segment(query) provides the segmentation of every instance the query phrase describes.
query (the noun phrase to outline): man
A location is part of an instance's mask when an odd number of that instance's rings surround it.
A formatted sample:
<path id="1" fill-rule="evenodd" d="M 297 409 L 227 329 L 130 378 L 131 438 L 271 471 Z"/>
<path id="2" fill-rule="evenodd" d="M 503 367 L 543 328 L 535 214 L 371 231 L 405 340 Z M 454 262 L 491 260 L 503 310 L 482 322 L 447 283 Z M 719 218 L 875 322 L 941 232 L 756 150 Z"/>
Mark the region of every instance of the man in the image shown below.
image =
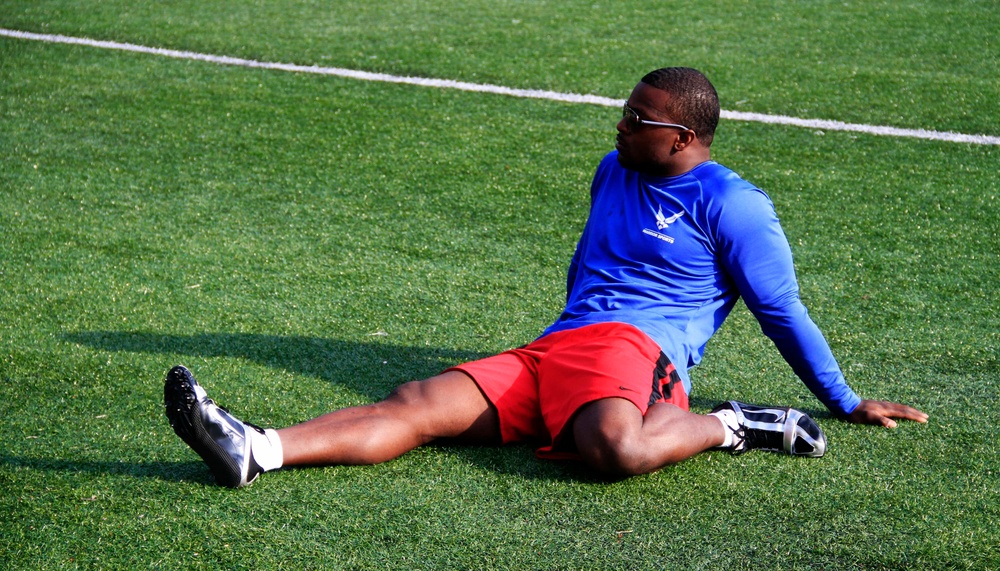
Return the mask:
<path id="1" fill-rule="evenodd" d="M 720 113 L 715 87 L 700 73 L 690 68 L 664 68 L 646 75 L 631 93 L 618 124 L 616 149 L 599 164 L 591 189 L 591 213 L 569 268 L 566 309 L 539 339 L 523 347 L 450 369 L 435 377 L 402 385 L 382 402 L 336 411 L 284 430 L 264 430 L 239 420 L 213 403 L 186 368 L 174 367 L 165 382 L 165 412 L 176 433 L 206 461 L 220 485 L 246 486 L 262 472 L 286 466 L 379 463 L 438 439 L 477 444 L 537 442 L 540 458 L 576 458 L 605 475 L 632 475 L 650 472 L 715 447 L 739 453 L 752 449 L 778 450 L 797 455 L 823 456 L 826 439 L 812 418 L 791 408 L 760 407 L 729 400 L 705 416 L 688 412 L 689 368 L 700 362 L 707 341 L 721 325 L 740 295 L 796 374 L 831 411 L 848 421 L 894 427 L 896 417 L 925 423 L 928 415 L 903 404 L 861 399 L 846 382 L 826 342 L 799 299 L 790 250 L 768 196 L 710 158 L 710 148 Z"/>

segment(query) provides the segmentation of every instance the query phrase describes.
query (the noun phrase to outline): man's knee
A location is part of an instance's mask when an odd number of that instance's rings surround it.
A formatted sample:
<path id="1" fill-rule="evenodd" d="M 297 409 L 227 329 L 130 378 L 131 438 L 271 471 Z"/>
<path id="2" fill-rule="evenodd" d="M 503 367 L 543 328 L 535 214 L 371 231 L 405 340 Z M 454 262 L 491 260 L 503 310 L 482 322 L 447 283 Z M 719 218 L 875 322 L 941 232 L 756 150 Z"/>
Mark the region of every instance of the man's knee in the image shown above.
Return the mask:
<path id="1" fill-rule="evenodd" d="M 496 410 L 486 399 L 474 382 L 464 373 L 452 371 L 429 379 L 408 382 L 395 388 L 385 400 L 373 406 L 385 413 L 395 415 L 418 431 L 426 441 L 440 438 L 457 439 L 462 442 L 493 443 L 499 440 L 499 422 Z"/>
<path id="2" fill-rule="evenodd" d="M 577 435 L 577 448 L 582 460 L 591 467 L 605 474 L 620 476 L 629 476 L 641 474 L 648 471 L 645 464 L 641 448 L 635 443 L 633 438 L 617 434 L 609 434 L 604 430 L 591 431 L 583 437 Z"/>
<path id="3" fill-rule="evenodd" d="M 573 424 L 574 436 L 577 450 L 584 462 L 593 468 L 605 474 L 625 476 L 635 475 L 652 471 L 647 464 L 639 430 L 642 420 L 641 413 L 636 409 L 632 411 L 625 409 L 615 412 L 613 407 L 592 404 L 580 411 Z"/>
<path id="4" fill-rule="evenodd" d="M 393 389 L 383 402 L 392 405 L 425 409 L 434 409 L 438 408 L 458 412 L 458 408 L 467 400 L 470 393 L 478 397 L 480 393 L 469 377 L 459 372 L 447 372 L 441 375 L 426 379 L 406 382 Z"/>
<path id="5" fill-rule="evenodd" d="M 421 381 L 409 381 L 394 388 L 383 402 L 387 403 L 412 406 L 418 404 L 426 397 L 424 388 Z"/>

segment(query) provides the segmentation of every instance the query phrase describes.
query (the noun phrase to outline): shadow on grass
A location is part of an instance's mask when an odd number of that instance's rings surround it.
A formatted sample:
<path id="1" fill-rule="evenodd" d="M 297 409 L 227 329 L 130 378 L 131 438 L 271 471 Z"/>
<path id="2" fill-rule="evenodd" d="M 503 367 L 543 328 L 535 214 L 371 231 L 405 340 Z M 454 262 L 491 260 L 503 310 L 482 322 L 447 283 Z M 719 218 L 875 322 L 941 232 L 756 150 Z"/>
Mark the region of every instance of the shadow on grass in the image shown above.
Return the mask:
<path id="1" fill-rule="evenodd" d="M 450 366 L 485 357 L 485 353 L 424 347 L 411 347 L 378 342 L 362 343 L 313 337 L 231 333 L 209 333 L 189 335 L 178 335 L 137 332 L 94 331 L 65 334 L 64 340 L 106 351 L 123 351 L 139 353 L 173 354 L 206 358 L 217 357 L 239 358 L 289 372 L 310 376 L 346 387 L 373 400 L 381 400 L 397 385 L 408 380 L 420 379 L 435 375 Z"/>
<path id="2" fill-rule="evenodd" d="M 84 473 L 98 475 L 124 475 L 139 478 L 150 478 L 165 481 L 194 483 L 215 486 L 214 479 L 201 461 L 191 461 L 129 462 L 31 458 L 2 455 L 0 459 L 0 467 L 26 468 L 38 471 Z"/>

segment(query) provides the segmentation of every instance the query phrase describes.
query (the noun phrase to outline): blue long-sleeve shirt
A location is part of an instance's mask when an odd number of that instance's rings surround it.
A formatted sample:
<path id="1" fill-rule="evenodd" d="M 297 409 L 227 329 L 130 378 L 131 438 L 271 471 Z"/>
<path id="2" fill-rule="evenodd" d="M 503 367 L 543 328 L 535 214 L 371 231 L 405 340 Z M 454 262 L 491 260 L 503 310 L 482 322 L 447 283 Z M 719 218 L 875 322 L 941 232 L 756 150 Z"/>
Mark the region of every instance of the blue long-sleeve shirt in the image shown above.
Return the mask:
<path id="1" fill-rule="evenodd" d="M 847 415 L 862 401 L 848 385 L 826 341 L 801 302 L 789 246 L 768 195 L 726 168 L 710 160 L 677 177 L 653 178 L 619 166 L 616 150 L 603 159 L 592 182 L 590 215 L 568 270 L 566 309 L 542 335 L 594 323 L 614 321 L 635 325 L 656 341 L 677 369 L 688 393 L 691 389 L 688 369 L 701 362 L 707 341 L 719 329 L 740 296 L 800 379 L 832 412 Z"/>

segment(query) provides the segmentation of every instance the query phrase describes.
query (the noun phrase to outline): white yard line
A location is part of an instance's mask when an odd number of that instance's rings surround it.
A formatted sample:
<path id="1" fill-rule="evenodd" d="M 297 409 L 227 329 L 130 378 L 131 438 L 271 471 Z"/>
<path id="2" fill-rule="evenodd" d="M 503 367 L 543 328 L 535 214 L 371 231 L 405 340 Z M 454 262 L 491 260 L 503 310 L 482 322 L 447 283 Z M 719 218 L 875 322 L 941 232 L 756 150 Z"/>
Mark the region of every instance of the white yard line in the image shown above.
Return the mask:
<path id="1" fill-rule="evenodd" d="M 488 84 L 479 84 L 450 80 L 400 76 L 339 68 L 266 62 L 230 57 L 150 47 L 132 44 L 59 35 L 40 34 L 0 28 L 0 36 L 52 43 L 69 44 L 150 54 L 180 59 L 203 61 L 223 65 L 335 76 L 366 81 L 393 83 L 503 95 L 575 103 L 582 103 L 613 107 L 622 105 L 622 99 L 539 90 L 518 89 Z M 878 135 L 986 145 L 1000 145 L 1000 137 L 870 125 L 827 120 L 806 119 L 784 116 L 722 110 L 721 115 L 723 119 L 785 125 L 830 131 L 846 131 Z"/>

